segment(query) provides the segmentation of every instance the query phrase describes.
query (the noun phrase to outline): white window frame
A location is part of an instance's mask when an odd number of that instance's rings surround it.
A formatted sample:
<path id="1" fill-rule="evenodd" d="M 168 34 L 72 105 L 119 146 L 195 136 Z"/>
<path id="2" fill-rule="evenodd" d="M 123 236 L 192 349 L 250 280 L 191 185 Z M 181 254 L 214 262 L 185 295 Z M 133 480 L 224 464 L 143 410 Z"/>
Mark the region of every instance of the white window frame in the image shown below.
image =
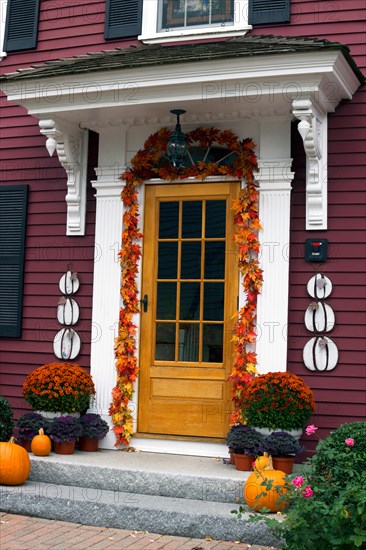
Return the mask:
<path id="1" fill-rule="evenodd" d="M 0 60 L 7 55 L 4 49 L 5 43 L 4 45 L 5 39 L 5 27 L 6 23 L 7 7 L 7 0 L 0 0 Z"/>
<path id="2" fill-rule="evenodd" d="M 230 37 L 242 35 L 247 31 L 251 30 L 252 26 L 248 24 L 248 20 L 249 0 L 234 0 L 234 23 L 221 26 L 215 25 L 196 27 L 182 28 L 166 31 L 157 31 L 158 25 L 159 0 L 144 0 L 143 4 L 142 27 L 142 31 L 138 39 L 145 43 L 161 43 L 186 41 L 192 39 L 204 39 L 216 37 Z"/>

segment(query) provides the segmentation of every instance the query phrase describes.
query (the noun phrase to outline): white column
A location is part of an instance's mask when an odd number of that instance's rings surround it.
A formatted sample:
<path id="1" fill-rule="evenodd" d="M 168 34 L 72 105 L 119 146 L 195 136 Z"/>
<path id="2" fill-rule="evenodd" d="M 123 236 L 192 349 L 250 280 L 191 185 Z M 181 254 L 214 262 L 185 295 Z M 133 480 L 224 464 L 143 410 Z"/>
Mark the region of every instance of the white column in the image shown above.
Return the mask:
<path id="1" fill-rule="evenodd" d="M 100 133 L 99 166 L 96 170 L 97 180 L 91 183 L 96 190 L 95 252 L 94 267 L 92 324 L 93 328 L 91 351 L 91 372 L 96 388 L 96 402 L 90 412 L 97 412 L 113 427 L 108 411 L 112 399 L 111 392 L 116 383 L 116 372 L 114 350 L 114 341 L 117 336 L 120 306 L 120 292 L 121 272 L 118 254 L 121 242 L 122 228 L 123 204 L 121 198 L 123 183 L 119 178 L 123 170 L 125 154 L 125 129 L 110 129 L 104 135 Z M 115 437 L 113 432 L 109 432 L 99 445 L 104 448 L 114 448 Z"/>
<path id="2" fill-rule="evenodd" d="M 287 359 L 287 328 L 289 284 L 289 256 L 290 202 L 291 184 L 294 174 L 290 171 L 292 159 L 283 159 L 267 160 L 259 159 L 259 165 L 260 171 L 257 177 L 260 187 L 259 214 L 263 229 L 260 233 L 261 250 L 260 255 L 260 263 L 263 270 L 263 284 L 261 293 L 258 298 L 257 317 L 257 329 L 258 337 L 256 347 L 258 358 L 258 370 L 260 374 L 272 371 L 286 371 Z"/>

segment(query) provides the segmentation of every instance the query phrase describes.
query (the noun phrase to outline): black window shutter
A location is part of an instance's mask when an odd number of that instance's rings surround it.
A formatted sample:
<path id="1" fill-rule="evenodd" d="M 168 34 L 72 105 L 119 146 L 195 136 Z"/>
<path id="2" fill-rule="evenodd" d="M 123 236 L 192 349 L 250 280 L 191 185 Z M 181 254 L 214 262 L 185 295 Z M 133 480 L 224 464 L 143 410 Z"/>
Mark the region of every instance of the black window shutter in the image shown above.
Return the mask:
<path id="1" fill-rule="evenodd" d="M 106 0 L 105 39 L 109 39 L 138 36 L 141 33 L 142 15 L 142 8 L 143 0 Z"/>
<path id="2" fill-rule="evenodd" d="M 268 24 L 290 22 L 290 0 L 249 0 L 249 24 L 254 25 Z"/>
<path id="3" fill-rule="evenodd" d="M 35 48 L 37 44 L 37 40 L 39 13 L 40 0 L 8 0 L 7 13 L 4 43 L 4 50 L 7 52 Z"/>
<path id="4" fill-rule="evenodd" d="M 21 337 L 22 319 L 23 275 L 25 248 L 26 218 L 28 185 L 16 185 L 14 186 L 0 186 L 0 336 L 6 338 Z"/>

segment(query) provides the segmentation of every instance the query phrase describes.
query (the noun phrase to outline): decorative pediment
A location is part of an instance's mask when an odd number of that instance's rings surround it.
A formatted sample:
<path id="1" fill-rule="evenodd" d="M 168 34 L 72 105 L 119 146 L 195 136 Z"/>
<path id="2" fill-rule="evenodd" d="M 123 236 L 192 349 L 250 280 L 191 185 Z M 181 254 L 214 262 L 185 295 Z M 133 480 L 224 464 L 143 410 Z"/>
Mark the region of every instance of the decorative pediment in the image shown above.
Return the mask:
<path id="1" fill-rule="evenodd" d="M 302 138 L 306 155 L 306 229 L 311 230 L 327 229 L 327 114 L 322 112 L 310 99 L 299 99 L 292 102 L 294 116 L 301 121 L 298 124 L 298 130 Z"/>
<path id="2" fill-rule="evenodd" d="M 86 130 L 76 129 L 70 130 L 59 126 L 54 120 L 51 119 L 47 120 L 40 120 L 39 125 L 41 134 L 47 137 L 46 147 L 51 157 L 57 151 L 58 158 L 67 173 L 67 192 L 66 196 L 67 210 L 67 235 L 72 236 L 81 236 L 85 234 L 86 189 L 87 155 L 87 146 L 88 134 Z"/>

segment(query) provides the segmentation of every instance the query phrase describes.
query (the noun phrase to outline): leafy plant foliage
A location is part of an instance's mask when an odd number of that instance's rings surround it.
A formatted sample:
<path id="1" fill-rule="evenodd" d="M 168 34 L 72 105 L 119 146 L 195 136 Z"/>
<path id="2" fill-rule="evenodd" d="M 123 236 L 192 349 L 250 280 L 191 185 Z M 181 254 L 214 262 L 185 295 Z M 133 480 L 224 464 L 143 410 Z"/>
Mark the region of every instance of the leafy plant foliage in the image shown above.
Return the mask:
<path id="1" fill-rule="evenodd" d="M 5 442 L 3 441 L 8 441 L 13 431 L 14 427 L 13 415 L 10 404 L 3 396 L 0 396 L 0 441 Z"/>

